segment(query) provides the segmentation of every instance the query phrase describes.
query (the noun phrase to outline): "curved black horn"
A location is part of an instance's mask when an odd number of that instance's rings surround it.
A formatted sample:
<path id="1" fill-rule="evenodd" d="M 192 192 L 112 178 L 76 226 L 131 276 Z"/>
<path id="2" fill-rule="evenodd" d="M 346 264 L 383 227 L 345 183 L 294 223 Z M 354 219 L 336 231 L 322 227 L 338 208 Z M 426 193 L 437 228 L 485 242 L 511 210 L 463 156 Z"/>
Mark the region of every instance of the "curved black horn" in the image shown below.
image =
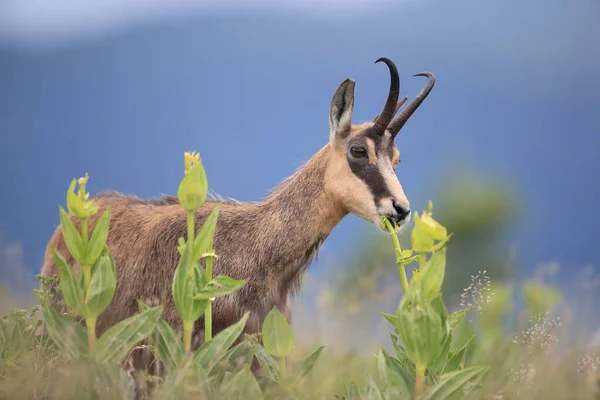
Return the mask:
<path id="1" fill-rule="evenodd" d="M 411 116 L 430 93 L 435 83 L 435 77 L 432 73 L 428 72 L 421 72 L 412 76 L 424 76 L 428 78 L 428 79 L 424 87 L 419 93 L 406 107 L 389 125 L 388 129 L 392 132 L 392 137 L 395 137 L 400 130 Z"/>
<path id="2" fill-rule="evenodd" d="M 405 103 L 408 99 L 408 96 L 404 96 L 401 100 L 397 102 L 397 104 L 395 108 L 394 115 L 395 115 L 398 111 Z M 379 115 L 378 115 L 374 118 L 373 118 L 371 122 L 374 123 L 376 122 L 379 117 Z"/>
<path id="3" fill-rule="evenodd" d="M 375 63 L 382 61 L 387 65 L 390 71 L 391 78 L 389 94 L 383 110 L 378 116 L 376 121 L 373 126 L 373 130 L 379 135 L 383 135 L 394 115 L 396 110 L 396 106 L 399 95 L 399 75 L 395 64 L 388 57 L 380 57 Z"/>

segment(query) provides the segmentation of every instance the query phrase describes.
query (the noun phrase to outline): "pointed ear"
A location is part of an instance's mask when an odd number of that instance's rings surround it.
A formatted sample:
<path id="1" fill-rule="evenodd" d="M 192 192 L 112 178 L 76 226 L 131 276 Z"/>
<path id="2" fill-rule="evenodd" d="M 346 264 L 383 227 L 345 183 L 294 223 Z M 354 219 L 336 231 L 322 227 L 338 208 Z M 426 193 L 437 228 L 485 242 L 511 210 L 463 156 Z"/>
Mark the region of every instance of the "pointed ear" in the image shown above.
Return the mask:
<path id="1" fill-rule="evenodd" d="M 333 97 L 331 103 L 329 115 L 330 129 L 330 141 L 332 142 L 336 139 L 343 139 L 347 137 L 350 131 L 352 114 L 354 106 L 354 93 L 355 81 L 351 79 L 347 79 L 341 83 Z"/>

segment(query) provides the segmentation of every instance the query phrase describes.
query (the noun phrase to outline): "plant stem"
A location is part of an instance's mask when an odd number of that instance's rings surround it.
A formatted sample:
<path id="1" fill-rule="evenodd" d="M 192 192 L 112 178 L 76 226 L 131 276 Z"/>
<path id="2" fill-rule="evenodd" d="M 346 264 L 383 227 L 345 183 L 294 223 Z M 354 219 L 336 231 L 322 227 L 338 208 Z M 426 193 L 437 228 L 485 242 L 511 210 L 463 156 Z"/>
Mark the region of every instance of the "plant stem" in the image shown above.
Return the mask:
<path id="1" fill-rule="evenodd" d="M 86 318 L 86 322 L 88 339 L 88 347 L 90 352 L 92 352 L 94 348 L 96 340 L 96 318 Z M 91 265 L 85 263 L 82 267 L 84 278 L 85 297 L 87 298 L 90 289 L 91 283 Z M 81 226 L 83 245 L 86 252 L 87 252 L 89 240 L 89 233 L 88 229 L 87 218 L 81 218 Z"/>
<path id="2" fill-rule="evenodd" d="M 280 357 L 279 360 L 279 382 L 282 382 L 286 375 L 286 358 L 284 357 Z"/>
<path id="3" fill-rule="evenodd" d="M 426 367 L 425 366 L 421 364 L 417 364 L 416 367 L 416 377 L 415 382 L 414 395 L 415 399 L 418 399 L 421 395 L 423 391 L 424 383 L 425 371 Z"/>
<path id="4" fill-rule="evenodd" d="M 88 236 L 89 234 L 88 229 L 87 218 L 81 218 L 81 226 L 83 245 L 86 252 L 87 252 L 88 242 Z M 91 265 L 83 265 L 82 267 L 84 275 L 85 290 L 86 294 L 89 290 L 91 282 Z"/>
<path id="5" fill-rule="evenodd" d="M 183 339 L 185 351 L 186 353 L 190 353 L 191 349 L 191 339 L 192 333 L 193 321 L 185 321 L 184 319 L 183 324 Z"/>
<path id="6" fill-rule="evenodd" d="M 422 270 L 425 266 L 427 261 L 426 254 L 424 253 L 420 253 L 418 257 L 419 269 Z"/>
<path id="7" fill-rule="evenodd" d="M 88 241 L 88 236 L 89 234 L 88 229 L 87 218 L 81 218 L 81 225 L 83 244 L 84 244 L 84 248 L 87 247 Z"/>
<path id="8" fill-rule="evenodd" d="M 408 286 L 409 286 L 405 268 L 404 264 L 401 260 L 401 256 L 402 250 L 397 236 L 395 230 L 388 220 L 386 218 L 385 223 L 391 236 L 395 251 L 397 265 L 402 287 L 405 294 L 408 290 Z"/>
<path id="9" fill-rule="evenodd" d="M 209 299 L 208 305 L 205 314 L 205 343 L 212 339 L 212 306 L 213 300 Z M 206 272 L 207 280 L 209 283 L 212 279 L 213 256 L 208 256 L 206 262 Z M 212 252 L 212 249 L 209 251 Z"/>
<path id="10" fill-rule="evenodd" d="M 86 322 L 88 337 L 88 347 L 91 353 L 93 350 L 95 345 L 96 339 L 96 319 L 94 318 L 89 318 L 85 320 L 87 321 Z"/>
<path id="11" fill-rule="evenodd" d="M 193 254 L 194 234 L 195 230 L 195 226 L 194 215 L 193 211 L 188 211 L 187 215 L 188 241 L 188 245 L 190 254 Z M 189 270 L 189 274 L 192 278 L 194 275 L 194 269 L 195 261 L 190 259 Z"/>

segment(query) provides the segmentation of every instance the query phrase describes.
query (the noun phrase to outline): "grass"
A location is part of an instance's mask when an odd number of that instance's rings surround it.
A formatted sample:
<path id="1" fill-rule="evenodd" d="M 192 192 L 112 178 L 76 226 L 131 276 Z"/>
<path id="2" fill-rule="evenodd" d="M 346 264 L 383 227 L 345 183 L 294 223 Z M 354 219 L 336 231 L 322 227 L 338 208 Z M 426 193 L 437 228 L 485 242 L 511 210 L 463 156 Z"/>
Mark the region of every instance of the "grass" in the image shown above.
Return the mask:
<path id="1" fill-rule="evenodd" d="M 4 314 L 0 328 L 0 398 L 14 399 L 129 398 L 160 399 L 182 398 L 205 399 L 522 399 L 599 399 L 598 380 L 600 357 L 591 350 L 569 340 L 570 327 L 556 290 L 541 283 L 528 283 L 519 288 L 524 300 L 515 323 L 510 317 L 515 295 L 512 285 L 490 282 L 483 270 L 468 282 L 459 308 L 448 310 L 440 292 L 445 279 L 446 253 L 452 249 L 452 236 L 433 216 L 432 204 L 415 218 L 410 249 L 401 249 L 396 226 L 384 219 L 380 223 L 390 234 L 390 244 L 394 249 L 398 273 L 397 292 L 402 292 L 401 300 L 392 313 L 361 309 L 354 310 L 355 318 L 373 321 L 373 314 L 389 325 L 389 341 L 362 351 L 339 351 L 298 336 L 275 306 L 267 316 L 259 335 L 246 335 L 239 344 L 233 344 L 241 334 L 249 314 L 215 336 L 207 329 L 204 345 L 192 352 L 189 327 L 199 318 L 211 319 L 212 300 L 238 290 L 246 284 L 224 276 L 213 277 L 211 268 L 203 269 L 198 260 L 213 261 L 212 238 L 218 215 L 218 206 L 195 236 L 193 231 L 179 241 L 180 262 L 173 278 L 173 295 L 184 329 L 176 333 L 161 317 L 162 306 L 139 303 L 139 313 L 115 325 L 99 338 L 89 328 L 112 301 L 117 279 L 114 261 L 105 243 L 110 226 L 110 209 L 106 211 L 93 232 L 77 232 L 72 220 L 79 217 L 83 222 L 98 210 L 85 191 L 87 176 L 69 186 L 66 211 L 61 208 L 61 224 L 70 254 L 85 267 L 81 275 L 74 275 L 61 254 L 53 253 L 61 275 L 53 278 L 38 277 L 41 289 L 36 291 L 38 303 L 30 310 L 15 309 Z M 197 155 L 185 153 L 185 172 L 178 194 L 181 206 L 191 215 L 206 200 L 206 176 Z M 156 376 L 130 369 L 126 361 L 132 350 L 141 348 L 153 352 L 162 372 Z M 59 278 L 64 304 L 52 304 L 51 282 Z M 330 303 L 321 303 L 319 312 L 334 316 L 341 312 Z M 256 377 L 249 368 L 254 359 L 260 363 L 263 373 Z M 410 281 L 405 269 L 413 268 Z"/>

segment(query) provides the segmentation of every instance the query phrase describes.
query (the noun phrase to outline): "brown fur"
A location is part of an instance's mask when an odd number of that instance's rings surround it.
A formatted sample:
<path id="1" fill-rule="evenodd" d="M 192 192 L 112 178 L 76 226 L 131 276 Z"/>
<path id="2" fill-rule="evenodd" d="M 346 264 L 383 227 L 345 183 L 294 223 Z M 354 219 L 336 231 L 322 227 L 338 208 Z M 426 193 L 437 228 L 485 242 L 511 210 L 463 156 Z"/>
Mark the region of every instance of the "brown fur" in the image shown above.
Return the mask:
<path id="1" fill-rule="evenodd" d="M 299 289 L 302 273 L 336 224 L 348 213 L 341 201 L 325 189 L 326 168 L 332 161 L 330 145 L 326 145 L 304 167 L 263 202 L 244 204 L 222 202 L 214 237 L 214 249 L 217 256 L 213 268 L 214 274 L 248 280 L 247 285 L 238 292 L 215 299 L 213 315 L 215 334 L 238 320 L 246 310 L 252 312 L 246 327 L 246 333 L 258 332 L 265 315 L 275 304 L 291 320 L 287 295 Z M 182 323 L 174 306 L 171 289 L 173 275 L 179 259 L 176 243 L 180 237 L 186 237 L 187 227 L 186 214 L 174 197 L 147 201 L 115 193 L 106 193 L 96 196 L 95 201 L 100 208 L 99 212 L 88 221 L 90 231 L 95 227 L 97 220 L 108 204 L 112 204 L 111 221 L 107 244 L 116 262 L 118 281 L 115 296 L 109 308 L 97 319 L 98 336 L 113 324 L 138 312 L 137 300 L 164 304 L 163 318 L 179 332 Z M 66 247 L 59 226 L 48 244 L 41 275 L 59 274 L 50 249 L 55 247 L 73 266 L 74 262 Z M 207 202 L 195 213 L 197 232 L 217 202 L 212 200 Z M 202 317 L 194 326 L 194 336 L 203 338 L 204 321 Z M 74 264 L 75 273 L 79 273 L 81 266 Z M 195 340 L 196 347 L 203 342 Z M 74 219 L 78 230 L 81 225 Z"/>
<path id="2" fill-rule="evenodd" d="M 350 119 L 354 103 L 354 82 L 346 79 L 333 97 L 330 113 L 330 141 L 291 177 L 285 180 L 262 202 L 246 204 L 222 201 L 214 238 L 214 250 L 217 255 L 213 268 L 214 274 L 247 280 L 247 284 L 238 292 L 215 299 L 213 307 L 213 331 L 215 335 L 238 320 L 247 311 L 251 312 L 244 333 L 259 333 L 266 314 L 276 305 L 291 323 L 289 296 L 299 289 L 303 273 L 317 253 L 320 246 L 334 228 L 350 212 L 379 226 L 380 214 L 395 215 L 391 200 L 409 210 L 409 203 L 393 171 L 400 155 L 393 142 L 393 133 L 387 132 L 373 136 L 373 121 L 353 126 Z M 108 191 L 94 198 L 100 210 L 89 222 L 89 229 L 93 230 L 99 217 L 109 204 L 113 207 L 107 244 L 115 260 L 117 271 L 117 288 L 111 305 L 97 320 L 97 336 L 116 323 L 138 312 L 137 299 L 151 305 L 162 304 L 164 319 L 180 333 L 182 322 L 175 308 L 171 288 L 174 272 L 179 262 L 178 239 L 187 237 L 186 214 L 175 197 L 152 200 L 145 200 Z M 50 250 L 55 247 L 72 266 L 73 260 L 65 245 L 59 226 L 48 243 L 41 276 L 59 274 Z M 356 160 L 351 160 L 348 150 L 352 143 L 368 143 L 370 175 L 361 174 Z M 197 232 L 218 201 L 210 199 L 194 214 Z M 204 338 L 204 317 L 194 324 L 193 348 L 200 346 Z M 374 199 L 374 187 L 386 194 L 384 198 Z M 74 265 L 77 274 L 81 266 Z"/>

